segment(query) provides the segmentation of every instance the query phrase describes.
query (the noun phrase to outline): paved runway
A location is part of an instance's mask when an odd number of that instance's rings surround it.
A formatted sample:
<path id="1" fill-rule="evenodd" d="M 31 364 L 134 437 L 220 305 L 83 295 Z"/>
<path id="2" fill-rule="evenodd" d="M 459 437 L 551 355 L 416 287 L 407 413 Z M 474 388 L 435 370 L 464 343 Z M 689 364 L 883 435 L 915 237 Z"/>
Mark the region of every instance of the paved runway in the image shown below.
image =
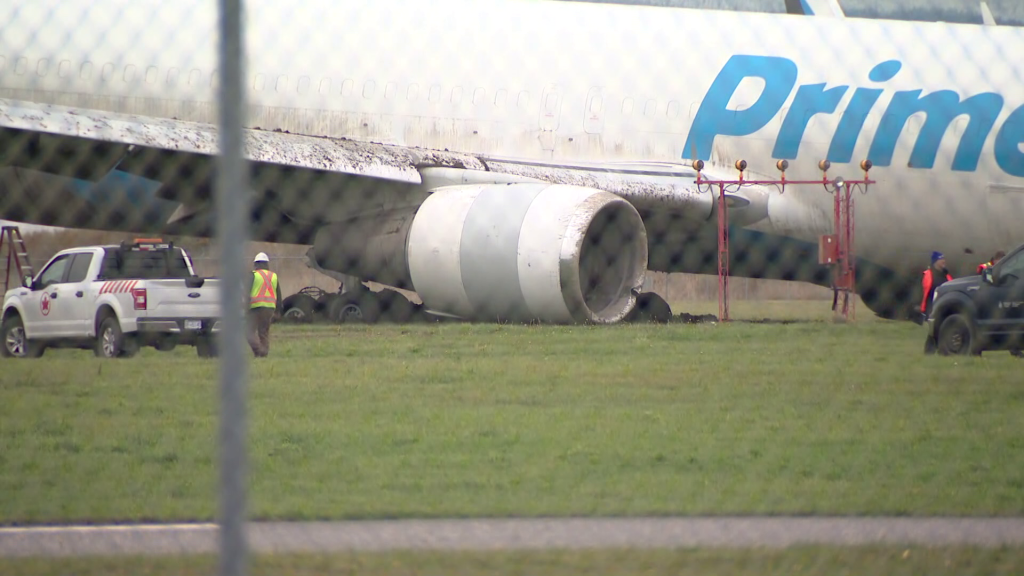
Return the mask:
<path id="1" fill-rule="evenodd" d="M 889 544 L 946 546 L 951 545 L 974 545 L 988 547 L 1024 545 L 1024 518 L 924 518 L 734 517 L 690 518 L 630 518 L 407 520 L 332 522 L 252 522 L 247 536 L 253 552 L 325 552 L 405 550 L 449 550 L 570 549 L 623 547 L 646 548 L 697 547 L 760 547 L 773 548 L 807 544 L 842 545 Z M 215 553 L 217 549 L 217 526 L 213 524 L 146 525 L 0 528 L 0 556 L 40 556 Z"/>

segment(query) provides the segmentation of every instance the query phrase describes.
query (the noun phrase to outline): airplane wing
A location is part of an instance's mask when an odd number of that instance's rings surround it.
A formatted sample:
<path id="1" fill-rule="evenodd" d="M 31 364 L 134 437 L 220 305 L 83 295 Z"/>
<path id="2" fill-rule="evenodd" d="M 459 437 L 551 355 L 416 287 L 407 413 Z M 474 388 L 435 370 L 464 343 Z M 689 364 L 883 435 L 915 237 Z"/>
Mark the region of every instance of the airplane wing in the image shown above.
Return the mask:
<path id="1" fill-rule="evenodd" d="M 11 220 L 44 225 L 201 236 L 213 236 L 217 129 L 213 125 L 0 99 L 0 135 L 5 153 L 0 163 L 0 177 L 5 193 L 0 201 L 0 216 Z M 608 191 L 629 200 L 641 214 L 671 213 L 696 222 L 712 218 L 714 199 L 708 189 L 698 190 L 694 183 L 695 171 L 685 163 L 589 165 L 585 164 L 543 163 L 247 128 L 245 150 L 252 169 L 253 238 L 264 241 L 309 244 L 320 225 L 420 204 L 436 187 L 470 181 L 523 181 L 578 185 Z M 764 208 L 755 186 L 729 196 L 731 208 Z M 733 178 L 732 171 L 704 169 L 705 178 Z"/>

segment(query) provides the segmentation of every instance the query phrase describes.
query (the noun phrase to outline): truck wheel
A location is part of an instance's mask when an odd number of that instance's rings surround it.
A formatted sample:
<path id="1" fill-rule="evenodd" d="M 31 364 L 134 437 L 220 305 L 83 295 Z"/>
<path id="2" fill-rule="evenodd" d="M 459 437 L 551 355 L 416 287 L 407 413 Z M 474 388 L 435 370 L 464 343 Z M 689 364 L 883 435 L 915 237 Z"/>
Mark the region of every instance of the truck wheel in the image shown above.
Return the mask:
<path id="1" fill-rule="evenodd" d="M 0 354 L 4 357 L 25 358 L 39 358 L 45 350 L 45 346 L 40 342 L 29 340 L 26 336 L 22 320 L 16 313 L 4 321 L 0 334 L 3 344 Z"/>
<path id="2" fill-rule="evenodd" d="M 101 321 L 94 350 L 96 356 L 104 358 L 131 357 L 137 353 L 139 348 L 137 341 L 133 336 L 123 334 L 119 322 L 116 317 L 108 315 Z"/>
<path id="3" fill-rule="evenodd" d="M 973 327 L 968 319 L 962 314 L 953 314 L 946 318 L 940 326 L 937 344 L 938 353 L 943 356 L 954 355 L 981 355 Z"/>
<path id="4" fill-rule="evenodd" d="M 214 336 L 200 336 L 196 342 L 196 349 L 198 357 L 205 358 L 212 358 L 218 356 L 218 350 Z"/>

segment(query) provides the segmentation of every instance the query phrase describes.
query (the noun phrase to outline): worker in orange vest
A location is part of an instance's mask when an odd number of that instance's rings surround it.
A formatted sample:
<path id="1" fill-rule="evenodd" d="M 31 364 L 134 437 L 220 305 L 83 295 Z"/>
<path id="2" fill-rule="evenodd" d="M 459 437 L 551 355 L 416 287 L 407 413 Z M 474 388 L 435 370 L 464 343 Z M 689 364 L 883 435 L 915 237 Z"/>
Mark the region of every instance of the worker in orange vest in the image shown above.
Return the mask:
<path id="1" fill-rule="evenodd" d="M 250 296 L 248 342 L 253 352 L 256 357 L 265 357 L 269 355 L 270 341 L 270 328 L 275 315 L 283 307 L 278 275 L 269 269 L 269 257 L 261 251 L 254 259 L 254 266 Z"/>
<path id="2" fill-rule="evenodd" d="M 939 252 L 933 252 L 931 256 L 931 266 L 923 272 L 922 283 L 923 296 L 920 307 L 922 321 L 926 321 L 930 314 L 934 291 L 945 282 L 953 280 L 952 275 L 947 271 L 944 255 Z M 935 353 L 937 349 L 937 343 L 934 337 L 930 333 L 925 342 L 925 354 Z"/>
<path id="3" fill-rule="evenodd" d="M 1001 258 L 1005 256 L 1005 252 L 1001 251 L 997 251 L 990 261 L 979 265 L 977 268 L 977 274 L 981 275 L 985 269 L 994 266 Z"/>

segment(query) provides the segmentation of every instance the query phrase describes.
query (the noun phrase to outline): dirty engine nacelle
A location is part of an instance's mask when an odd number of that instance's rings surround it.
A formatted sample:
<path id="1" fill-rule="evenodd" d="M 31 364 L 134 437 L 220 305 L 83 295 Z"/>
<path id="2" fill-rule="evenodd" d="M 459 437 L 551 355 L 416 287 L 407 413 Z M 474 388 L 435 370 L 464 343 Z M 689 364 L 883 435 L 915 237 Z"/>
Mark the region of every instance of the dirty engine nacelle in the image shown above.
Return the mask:
<path id="1" fill-rule="evenodd" d="M 327 226 L 317 236 L 314 252 L 319 266 L 417 292 L 427 308 L 472 320 L 562 323 L 612 323 L 622 320 L 633 307 L 647 267 L 648 243 L 642 218 L 630 203 L 611 193 L 584 187 L 539 183 L 516 183 L 450 186 L 436 189 L 416 211 L 401 211 L 377 218 Z"/>

